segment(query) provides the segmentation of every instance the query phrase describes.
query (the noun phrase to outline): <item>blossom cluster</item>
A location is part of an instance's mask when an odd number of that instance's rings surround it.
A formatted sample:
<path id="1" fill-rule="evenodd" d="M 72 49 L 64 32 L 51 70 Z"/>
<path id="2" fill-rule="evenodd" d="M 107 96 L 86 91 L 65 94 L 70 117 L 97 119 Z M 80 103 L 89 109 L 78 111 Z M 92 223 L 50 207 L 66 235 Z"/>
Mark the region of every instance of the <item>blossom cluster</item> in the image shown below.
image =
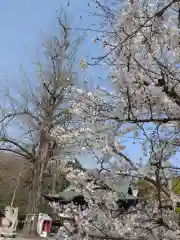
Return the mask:
<path id="1" fill-rule="evenodd" d="M 97 171 L 89 172 L 84 173 L 80 171 L 75 172 L 71 171 L 68 176 L 68 179 L 76 191 L 83 195 L 89 206 L 84 206 L 84 207 L 70 203 L 66 205 L 62 204 L 54 204 L 52 207 L 64 221 L 64 225 L 59 229 L 58 236 L 59 239 L 91 239 L 91 237 L 105 239 L 108 237 L 108 239 L 172 239 L 179 239 L 180 233 L 178 222 L 178 216 L 174 211 L 167 209 L 159 208 L 159 202 L 155 200 L 141 201 L 137 204 L 124 211 L 118 206 L 117 201 L 118 197 L 116 193 L 109 189 L 103 189 L 99 187 L 110 178 L 109 172 L 105 174 L 101 174 Z M 113 181 L 118 180 L 118 176 L 113 174 Z M 91 182 L 87 181 L 91 176 Z"/>

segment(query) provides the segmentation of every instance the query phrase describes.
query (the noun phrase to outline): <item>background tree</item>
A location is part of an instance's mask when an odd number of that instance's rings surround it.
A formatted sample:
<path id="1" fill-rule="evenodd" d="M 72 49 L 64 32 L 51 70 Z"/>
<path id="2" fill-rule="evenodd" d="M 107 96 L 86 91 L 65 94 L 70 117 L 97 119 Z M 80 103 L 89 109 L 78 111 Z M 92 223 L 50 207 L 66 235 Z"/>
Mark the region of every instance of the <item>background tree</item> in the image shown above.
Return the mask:
<path id="1" fill-rule="evenodd" d="M 58 23 L 61 30 L 61 38 L 55 37 L 48 41 L 44 46 L 45 54 L 47 61 L 43 64 L 41 64 L 39 59 L 37 63 L 38 71 L 37 82 L 26 78 L 23 86 L 19 86 L 20 90 L 16 91 L 8 85 L 4 95 L 5 104 L 1 104 L 1 128 L 0 139 L 1 143 L 0 150 L 3 151 L 12 152 L 27 160 L 30 164 L 31 173 L 30 180 L 30 189 L 26 221 L 24 229 L 25 233 L 36 234 L 36 224 L 40 206 L 43 180 L 44 173 L 49 161 L 52 160 L 56 155 L 56 160 L 61 158 L 60 153 L 61 149 L 64 150 L 71 145 L 64 141 L 62 141 L 60 147 L 56 148 L 56 141 L 52 138 L 51 133 L 52 129 L 57 125 L 61 126 L 65 132 L 71 121 L 71 115 L 68 109 L 71 103 L 73 97 L 72 90 L 76 77 L 75 73 L 73 71 L 73 66 L 75 58 L 76 49 L 80 42 L 81 38 L 76 39 L 70 38 L 70 33 L 67 29 L 67 23 L 65 17 L 62 12 L 58 18 Z M 62 23 L 62 17 L 64 17 L 65 23 Z M 32 222 L 32 216 L 34 217 Z"/>

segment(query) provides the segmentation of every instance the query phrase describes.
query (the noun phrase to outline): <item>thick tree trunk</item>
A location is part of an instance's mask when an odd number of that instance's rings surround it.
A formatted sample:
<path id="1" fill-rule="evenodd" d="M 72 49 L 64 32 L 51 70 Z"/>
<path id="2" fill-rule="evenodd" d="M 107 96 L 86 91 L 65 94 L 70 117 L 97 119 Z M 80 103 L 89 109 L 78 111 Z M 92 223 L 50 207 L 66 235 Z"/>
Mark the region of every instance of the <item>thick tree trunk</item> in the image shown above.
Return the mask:
<path id="1" fill-rule="evenodd" d="M 39 209 L 41 198 L 41 191 L 42 179 L 44 168 L 44 164 L 40 163 L 36 163 L 34 167 L 34 171 L 32 183 L 32 187 L 30 192 L 29 201 L 28 205 L 26 218 L 24 227 L 23 231 L 25 235 L 37 235 L 37 223 L 39 211 Z"/>
<path id="2" fill-rule="evenodd" d="M 37 235 L 37 222 L 39 213 L 39 209 L 41 201 L 41 195 L 43 176 L 45 168 L 46 165 L 49 159 L 49 143 L 50 145 L 49 136 L 49 130 L 47 126 L 42 126 L 41 130 L 40 139 L 40 143 L 38 152 L 36 160 L 33 167 L 33 172 L 32 187 L 30 193 L 28 206 L 26 218 L 24 227 L 23 231 L 24 235 Z"/>

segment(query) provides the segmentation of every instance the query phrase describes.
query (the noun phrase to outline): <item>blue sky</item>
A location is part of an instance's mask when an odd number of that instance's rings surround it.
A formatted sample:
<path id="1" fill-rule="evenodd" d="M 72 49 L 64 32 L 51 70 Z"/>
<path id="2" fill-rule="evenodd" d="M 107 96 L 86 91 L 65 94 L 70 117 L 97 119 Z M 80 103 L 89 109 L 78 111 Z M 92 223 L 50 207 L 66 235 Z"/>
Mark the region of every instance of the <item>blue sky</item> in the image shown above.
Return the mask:
<path id="1" fill-rule="evenodd" d="M 56 19 L 57 11 L 61 9 L 61 5 L 67 11 L 68 15 L 68 19 L 72 27 L 84 28 L 85 27 L 92 27 L 93 20 L 88 15 L 86 11 L 90 11 L 88 8 L 87 1 L 83 0 L 69 1 L 70 3 L 69 7 L 67 6 L 68 0 L 63 1 L 63 6 L 59 0 L 44 0 L 18 0 L 14 1 L 10 0 L 0 0 L 0 27 L 1 31 L 0 46 L 1 51 L 0 60 L 0 77 L 2 81 L 6 77 L 13 79 L 16 82 L 20 74 L 20 66 L 23 65 L 31 74 L 34 70 L 33 63 L 36 59 L 40 47 L 44 40 L 58 33 L 58 27 Z M 98 48 L 92 44 L 92 38 L 96 36 L 95 33 L 91 33 L 86 39 L 86 44 L 82 48 L 82 57 L 87 57 L 91 55 L 97 54 Z M 95 70 L 90 74 L 93 79 L 96 74 Z M 76 31 L 77 36 L 83 32 Z"/>
<path id="2" fill-rule="evenodd" d="M 0 46 L 0 82 L 1 80 L 0 90 L 3 90 L 3 82 L 6 83 L 7 79 L 17 85 L 21 76 L 21 64 L 25 68 L 32 78 L 36 78 L 34 63 L 44 40 L 58 34 L 58 28 L 56 16 L 58 11 L 63 7 L 67 13 L 69 22 L 73 28 L 97 28 L 100 20 L 90 16 L 87 12 L 89 11 L 93 12 L 93 7 L 89 9 L 87 0 L 69 0 L 69 6 L 67 6 L 68 1 L 64 0 L 61 6 L 61 1 L 57 0 L 0 0 L 0 27 L 1 31 Z M 91 40 L 97 36 L 97 32 L 89 32 L 80 50 L 79 57 L 89 58 L 102 55 L 101 51 L 98 44 L 93 44 Z M 107 73 L 108 72 L 98 67 L 94 67 L 88 69 L 83 76 L 87 76 L 91 84 L 91 88 L 97 84 L 97 78 L 100 77 L 105 80 Z M 129 143 L 126 152 L 131 156 L 137 158 L 139 157 L 140 147 Z M 84 165 L 93 166 L 88 156 L 83 160 L 87 163 Z M 79 31 L 74 31 L 74 34 L 83 34 Z M 129 151 L 129 146 L 132 151 Z M 98 81 L 98 83 L 103 84 Z"/>

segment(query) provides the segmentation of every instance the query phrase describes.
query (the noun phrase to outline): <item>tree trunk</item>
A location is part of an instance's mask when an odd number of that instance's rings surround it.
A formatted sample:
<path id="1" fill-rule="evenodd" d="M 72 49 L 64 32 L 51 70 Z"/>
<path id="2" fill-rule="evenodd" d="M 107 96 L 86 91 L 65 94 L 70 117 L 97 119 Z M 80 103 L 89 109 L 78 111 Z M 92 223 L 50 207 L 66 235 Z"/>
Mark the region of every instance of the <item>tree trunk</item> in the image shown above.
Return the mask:
<path id="1" fill-rule="evenodd" d="M 23 231 L 24 235 L 37 235 L 37 224 L 39 212 L 39 209 L 41 201 L 41 195 L 43 176 L 45 168 L 46 165 L 48 161 L 49 152 L 49 142 L 50 144 L 49 137 L 49 132 L 47 127 L 46 126 L 41 130 L 40 139 L 40 143 L 38 152 L 36 160 L 33 167 L 33 172 L 32 187 L 30 192 L 29 201 L 28 205 L 26 218 Z"/>
<path id="2" fill-rule="evenodd" d="M 32 183 L 32 187 L 30 192 L 29 201 L 28 205 L 26 218 L 24 227 L 23 231 L 25 235 L 37 235 L 37 223 L 39 211 L 39 209 L 41 198 L 41 191 L 42 179 L 44 168 L 44 164 L 40 163 L 36 163 L 34 167 L 34 171 Z"/>
<path id="3" fill-rule="evenodd" d="M 57 174 L 56 171 L 52 177 L 52 194 L 56 194 L 56 182 L 57 178 Z"/>

